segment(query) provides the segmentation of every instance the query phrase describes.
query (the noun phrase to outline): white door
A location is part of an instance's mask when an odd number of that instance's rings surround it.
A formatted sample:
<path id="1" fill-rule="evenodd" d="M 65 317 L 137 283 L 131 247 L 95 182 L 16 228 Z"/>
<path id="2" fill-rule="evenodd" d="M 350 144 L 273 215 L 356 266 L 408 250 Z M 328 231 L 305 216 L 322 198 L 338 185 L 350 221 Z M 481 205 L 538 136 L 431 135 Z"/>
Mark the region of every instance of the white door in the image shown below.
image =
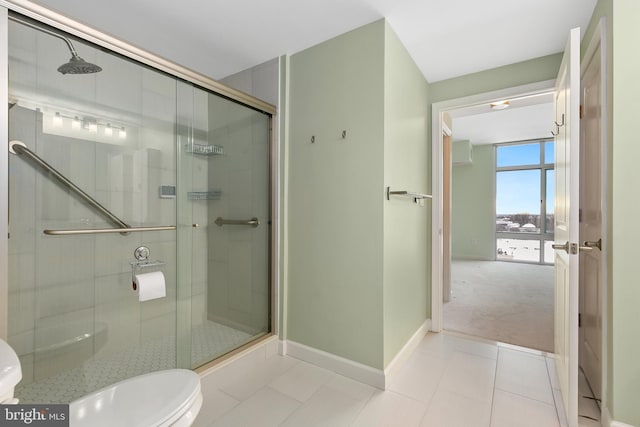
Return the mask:
<path id="1" fill-rule="evenodd" d="M 602 203 L 602 98 L 604 81 L 602 71 L 603 56 L 601 42 L 602 36 L 591 42 L 595 49 L 591 45 L 583 65 L 582 86 L 582 97 L 583 113 L 581 123 L 581 188 L 580 205 L 581 211 L 580 232 L 581 238 L 586 244 L 594 247 L 593 251 L 584 253 L 580 261 L 580 307 L 581 319 L 579 347 L 580 364 L 597 399 L 601 399 L 602 381 L 602 314 L 603 310 L 602 296 L 602 218 L 603 214 Z"/>
<path id="2" fill-rule="evenodd" d="M 579 275 L 579 169 L 580 156 L 579 151 L 580 54 L 580 29 L 572 29 L 566 47 L 556 83 L 556 131 L 555 143 L 556 169 L 555 214 L 555 325 L 554 329 L 555 345 L 555 363 L 569 427 L 577 427 L 578 397 L 578 317 Z"/>

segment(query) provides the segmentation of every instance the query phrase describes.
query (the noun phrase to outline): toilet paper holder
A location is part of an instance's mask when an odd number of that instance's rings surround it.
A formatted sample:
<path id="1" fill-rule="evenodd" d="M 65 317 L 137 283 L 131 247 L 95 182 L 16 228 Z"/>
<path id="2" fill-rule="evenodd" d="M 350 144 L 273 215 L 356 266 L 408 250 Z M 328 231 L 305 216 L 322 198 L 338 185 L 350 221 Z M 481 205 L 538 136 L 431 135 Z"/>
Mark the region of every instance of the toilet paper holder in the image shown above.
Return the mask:
<path id="1" fill-rule="evenodd" d="M 133 290 L 136 290 L 135 277 L 138 271 L 147 268 L 161 266 L 165 265 L 166 263 L 162 261 L 156 260 L 149 260 L 150 252 L 149 248 L 145 246 L 140 246 L 134 250 L 134 256 L 137 260 L 131 262 L 132 270 L 132 284 Z"/>

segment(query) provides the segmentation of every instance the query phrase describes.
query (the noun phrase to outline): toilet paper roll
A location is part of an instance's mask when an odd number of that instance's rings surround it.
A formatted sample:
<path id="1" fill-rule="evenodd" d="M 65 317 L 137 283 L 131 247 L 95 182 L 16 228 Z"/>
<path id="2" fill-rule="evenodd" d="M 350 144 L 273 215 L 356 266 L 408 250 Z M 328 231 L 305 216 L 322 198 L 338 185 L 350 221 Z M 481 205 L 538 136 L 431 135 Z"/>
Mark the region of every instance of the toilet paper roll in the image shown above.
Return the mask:
<path id="1" fill-rule="evenodd" d="M 134 281 L 137 287 L 139 294 L 139 301 L 146 301 L 166 297 L 166 288 L 164 274 L 160 271 L 150 273 L 138 274 L 134 276 Z"/>

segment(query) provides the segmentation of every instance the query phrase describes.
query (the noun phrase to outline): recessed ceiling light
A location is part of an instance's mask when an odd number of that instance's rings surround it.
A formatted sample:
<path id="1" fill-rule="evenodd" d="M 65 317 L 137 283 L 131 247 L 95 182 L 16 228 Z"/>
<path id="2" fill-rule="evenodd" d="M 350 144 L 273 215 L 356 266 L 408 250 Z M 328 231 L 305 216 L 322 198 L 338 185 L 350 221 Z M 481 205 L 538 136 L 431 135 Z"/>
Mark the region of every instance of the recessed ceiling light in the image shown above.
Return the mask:
<path id="1" fill-rule="evenodd" d="M 510 104 L 509 105 L 509 101 L 505 100 L 501 101 L 499 101 L 491 103 L 490 105 L 491 109 L 496 110 L 500 110 L 508 108 Z"/>

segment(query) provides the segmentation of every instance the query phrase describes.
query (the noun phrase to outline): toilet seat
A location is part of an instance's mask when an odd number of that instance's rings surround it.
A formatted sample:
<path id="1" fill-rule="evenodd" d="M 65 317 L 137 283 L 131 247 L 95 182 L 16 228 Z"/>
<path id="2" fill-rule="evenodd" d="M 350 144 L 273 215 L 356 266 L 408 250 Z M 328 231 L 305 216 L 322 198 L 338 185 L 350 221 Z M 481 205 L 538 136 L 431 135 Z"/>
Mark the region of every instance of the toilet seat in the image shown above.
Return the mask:
<path id="1" fill-rule="evenodd" d="M 70 427 L 112 427 L 116 426 L 147 427 L 188 426 L 193 422 L 202 404 L 202 397 L 199 376 L 190 370 L 182 369 L 173 369 L 149 373 L 128 379 L 102 389 L 74 401 L 70 405 Z"/>

